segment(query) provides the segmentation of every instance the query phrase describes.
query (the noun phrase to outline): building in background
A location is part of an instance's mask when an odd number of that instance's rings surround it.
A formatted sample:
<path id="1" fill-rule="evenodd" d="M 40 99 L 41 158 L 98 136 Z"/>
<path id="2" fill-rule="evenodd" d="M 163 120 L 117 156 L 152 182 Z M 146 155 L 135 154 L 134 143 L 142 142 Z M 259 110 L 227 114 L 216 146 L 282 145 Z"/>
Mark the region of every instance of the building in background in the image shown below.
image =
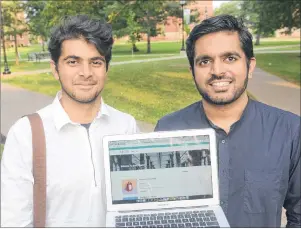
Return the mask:
<path id="1" fill-rule="evenodd" d="M 179 40 L 179 42 L 182 38 L 182 18 L 170 17 L 168 17 L 166 23 L 162 26 L 161 24 L 161 28 L 163 31 L 163 35 L 159 36 L 158 37 L 162 40 Z M 213 16 L 213 5 L 212 1 L 197 1 L 193 2 L 190 2 L 184 6 L 184 9 L 197 10 L 199 14 L 199 19 L 198 17 L 199 22 L 203 21 L 205 19 Z M 195 23 L 190 23 L 189 25 L 190 31 L 195 25 Z M 184 33 L 185 39 L 187 35 L 185 31 Z M 154 37 L 153 40 L 157 40 Z"/>
<path id="2" fill-rule="evenodd" d="M 16 36 L 18 48 L 19 47 L 29 46 L 30 44 L 29 37 L 29 33 L 27 32 L 25 32 Z M 5 46 L 8 48 L 14 47 L 15 45 L 15 39 L 13 35 L 9 35 L 5 34 Z M 24 12 L 20 12 L 22 13 L 18 13 L 17 16 L 18 19 L 25 22 L 25 16 Z"/>

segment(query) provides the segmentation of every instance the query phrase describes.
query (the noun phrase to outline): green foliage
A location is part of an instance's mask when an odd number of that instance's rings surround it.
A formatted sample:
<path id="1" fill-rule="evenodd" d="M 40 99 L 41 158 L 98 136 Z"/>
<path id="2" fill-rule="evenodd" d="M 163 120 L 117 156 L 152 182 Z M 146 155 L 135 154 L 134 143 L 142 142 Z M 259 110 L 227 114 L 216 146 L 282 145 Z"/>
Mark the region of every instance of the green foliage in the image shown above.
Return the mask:
<path id="1" fill-rule="evenodd" d="M 241 6 L 242 2 L 240 1 L 233 1 L 229 2 L 223 3 L 219 7 L 214 10 L 214 16 L 216 16 L 226 14 L 231 15 L 238 18 L 239 17 L 241 16 L 240 9 L 241 11 Z"/>
<path id="2" fill-rule="evenodd" d="M 268 36 L 274 33 L 274 31 L 278 29 L 285 28 L 287 33 L 291 32 L 292 28 L 296 27 L 300 27 L 300 5 L 299 1 L 285 1 L 275 0 L 271 1 L 255 0 L 256 1 L 247 0 L 242 3 L 241 8 L 242 16 L 256 34 L 256 45 L 260 45 L 260 36 Z"/>
<path id="3" fill-rule="evenodd" d="M 255 44 L 258 45 L 260 44 L 260 37 L 264 36 L 265 37 L 273 36 L 275 31 L 275 30 L 285 28 L 285 33 L 290 33 L 294 27 L 300 28 L 300 2 L 296 0 L 287 1 L 277 0 L 265 1 L 267 0 L 247 0 L 243 1 L 233 1 L 222 4 L 219 8 L 215 9 L 214 15 L 229 14 L 238 18 L 242 18 L 248 27 L 252 29 L 252 33 L 256 34 L 256 40 Z"/>
<path id="4" fill-rule="evenodd" d="M 51 19 L 45 15 L 45 11 L 44 10 L 46 6 L 47 2 L 45 1 L 27 1 L 24 5 L 24 9 L 26 13 L 28 22 L 29 30 L 32 35 L 39 36 L 42 40 L 42 51 L 45 51 L 45 42 L 46 42 L 49 35 L 50 29 L 49 23 Z"/>
<path id="5" fill-rule="evenodd" d="M 2 2 L 1 17 L 2 15 L 1 21 L 3 20 L 4 21 L 3 25 L 5 33 L 5 35 L 10 35 L 14 37 L 15 49 L 15 55 L 16 65 L 20 64 L 19 63 L 18 51 L 17 36 L 22 34 L 28 30 L 26 23 L 19 17 L 22 15 L 20 15 L 23 11 L 23 2 L 14 0 L 12 1 L 6 2 L 8 1 Z"/>

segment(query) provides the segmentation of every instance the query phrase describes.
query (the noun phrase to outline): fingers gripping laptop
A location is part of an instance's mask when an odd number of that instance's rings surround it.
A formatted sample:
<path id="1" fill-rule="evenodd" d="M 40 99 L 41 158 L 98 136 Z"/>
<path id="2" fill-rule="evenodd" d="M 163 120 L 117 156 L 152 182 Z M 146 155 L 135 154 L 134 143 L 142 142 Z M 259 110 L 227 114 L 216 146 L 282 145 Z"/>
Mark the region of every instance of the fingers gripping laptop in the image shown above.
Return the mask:
<path id="1" fill-rule="evenodd" d="M 159 227 L 163 228 L 174 227 L 230 227 L 219 203 L 218 172 L 215 133 L 213 129 L 203 129 L 201 130 L 190 130 L 126 135 L 106 136 L 103 141 L 104 147 L 104 156 L 107 206 L 106 227 Z"/>

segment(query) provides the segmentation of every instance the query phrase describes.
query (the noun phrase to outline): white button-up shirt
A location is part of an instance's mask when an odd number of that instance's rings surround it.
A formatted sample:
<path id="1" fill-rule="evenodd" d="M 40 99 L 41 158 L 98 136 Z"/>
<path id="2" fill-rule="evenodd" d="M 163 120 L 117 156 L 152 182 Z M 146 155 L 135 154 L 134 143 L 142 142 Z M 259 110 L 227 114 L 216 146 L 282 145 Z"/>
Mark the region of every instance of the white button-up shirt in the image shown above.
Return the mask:
<path id="1" fill-rule="evenodd" d="M 47 182 L 46 227 L 98 227 L 105 226 L 105 215 L 106 211 L 104 179 L 102 139 L 105 135 L 136 133 L 138 129 L 134 118 L 107 105 L 102 100 L 100 110 L 88 130 L 78 123 L 72 122 L 60 104 L 60 92 L 52 104 L 38 111 L 43 121 L 46 143 Z M 8 134 L 1 162 L 1 227 L 33 227 L 33 190 L 32 157 L 32 138 L 29 120 L 24 116 L 12 126 Z"/>

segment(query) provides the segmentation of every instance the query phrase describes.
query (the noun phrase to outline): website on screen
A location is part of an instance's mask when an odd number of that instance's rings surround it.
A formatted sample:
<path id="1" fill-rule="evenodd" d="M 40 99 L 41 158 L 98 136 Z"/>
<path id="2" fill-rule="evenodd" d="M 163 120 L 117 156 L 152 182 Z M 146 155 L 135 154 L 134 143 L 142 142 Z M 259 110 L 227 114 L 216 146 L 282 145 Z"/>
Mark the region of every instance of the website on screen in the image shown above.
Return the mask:
<path id="1" fill-rule="evenodd" d="M 212 198 L 212 178 L 209 137 L 207 134 L 200 136 L 186 136 L 166 138 L 114 141 L 109 142 L 111 181 L 112 198 L 113 204 L 120 204 L 169 201 L 197 199 Z"/>

